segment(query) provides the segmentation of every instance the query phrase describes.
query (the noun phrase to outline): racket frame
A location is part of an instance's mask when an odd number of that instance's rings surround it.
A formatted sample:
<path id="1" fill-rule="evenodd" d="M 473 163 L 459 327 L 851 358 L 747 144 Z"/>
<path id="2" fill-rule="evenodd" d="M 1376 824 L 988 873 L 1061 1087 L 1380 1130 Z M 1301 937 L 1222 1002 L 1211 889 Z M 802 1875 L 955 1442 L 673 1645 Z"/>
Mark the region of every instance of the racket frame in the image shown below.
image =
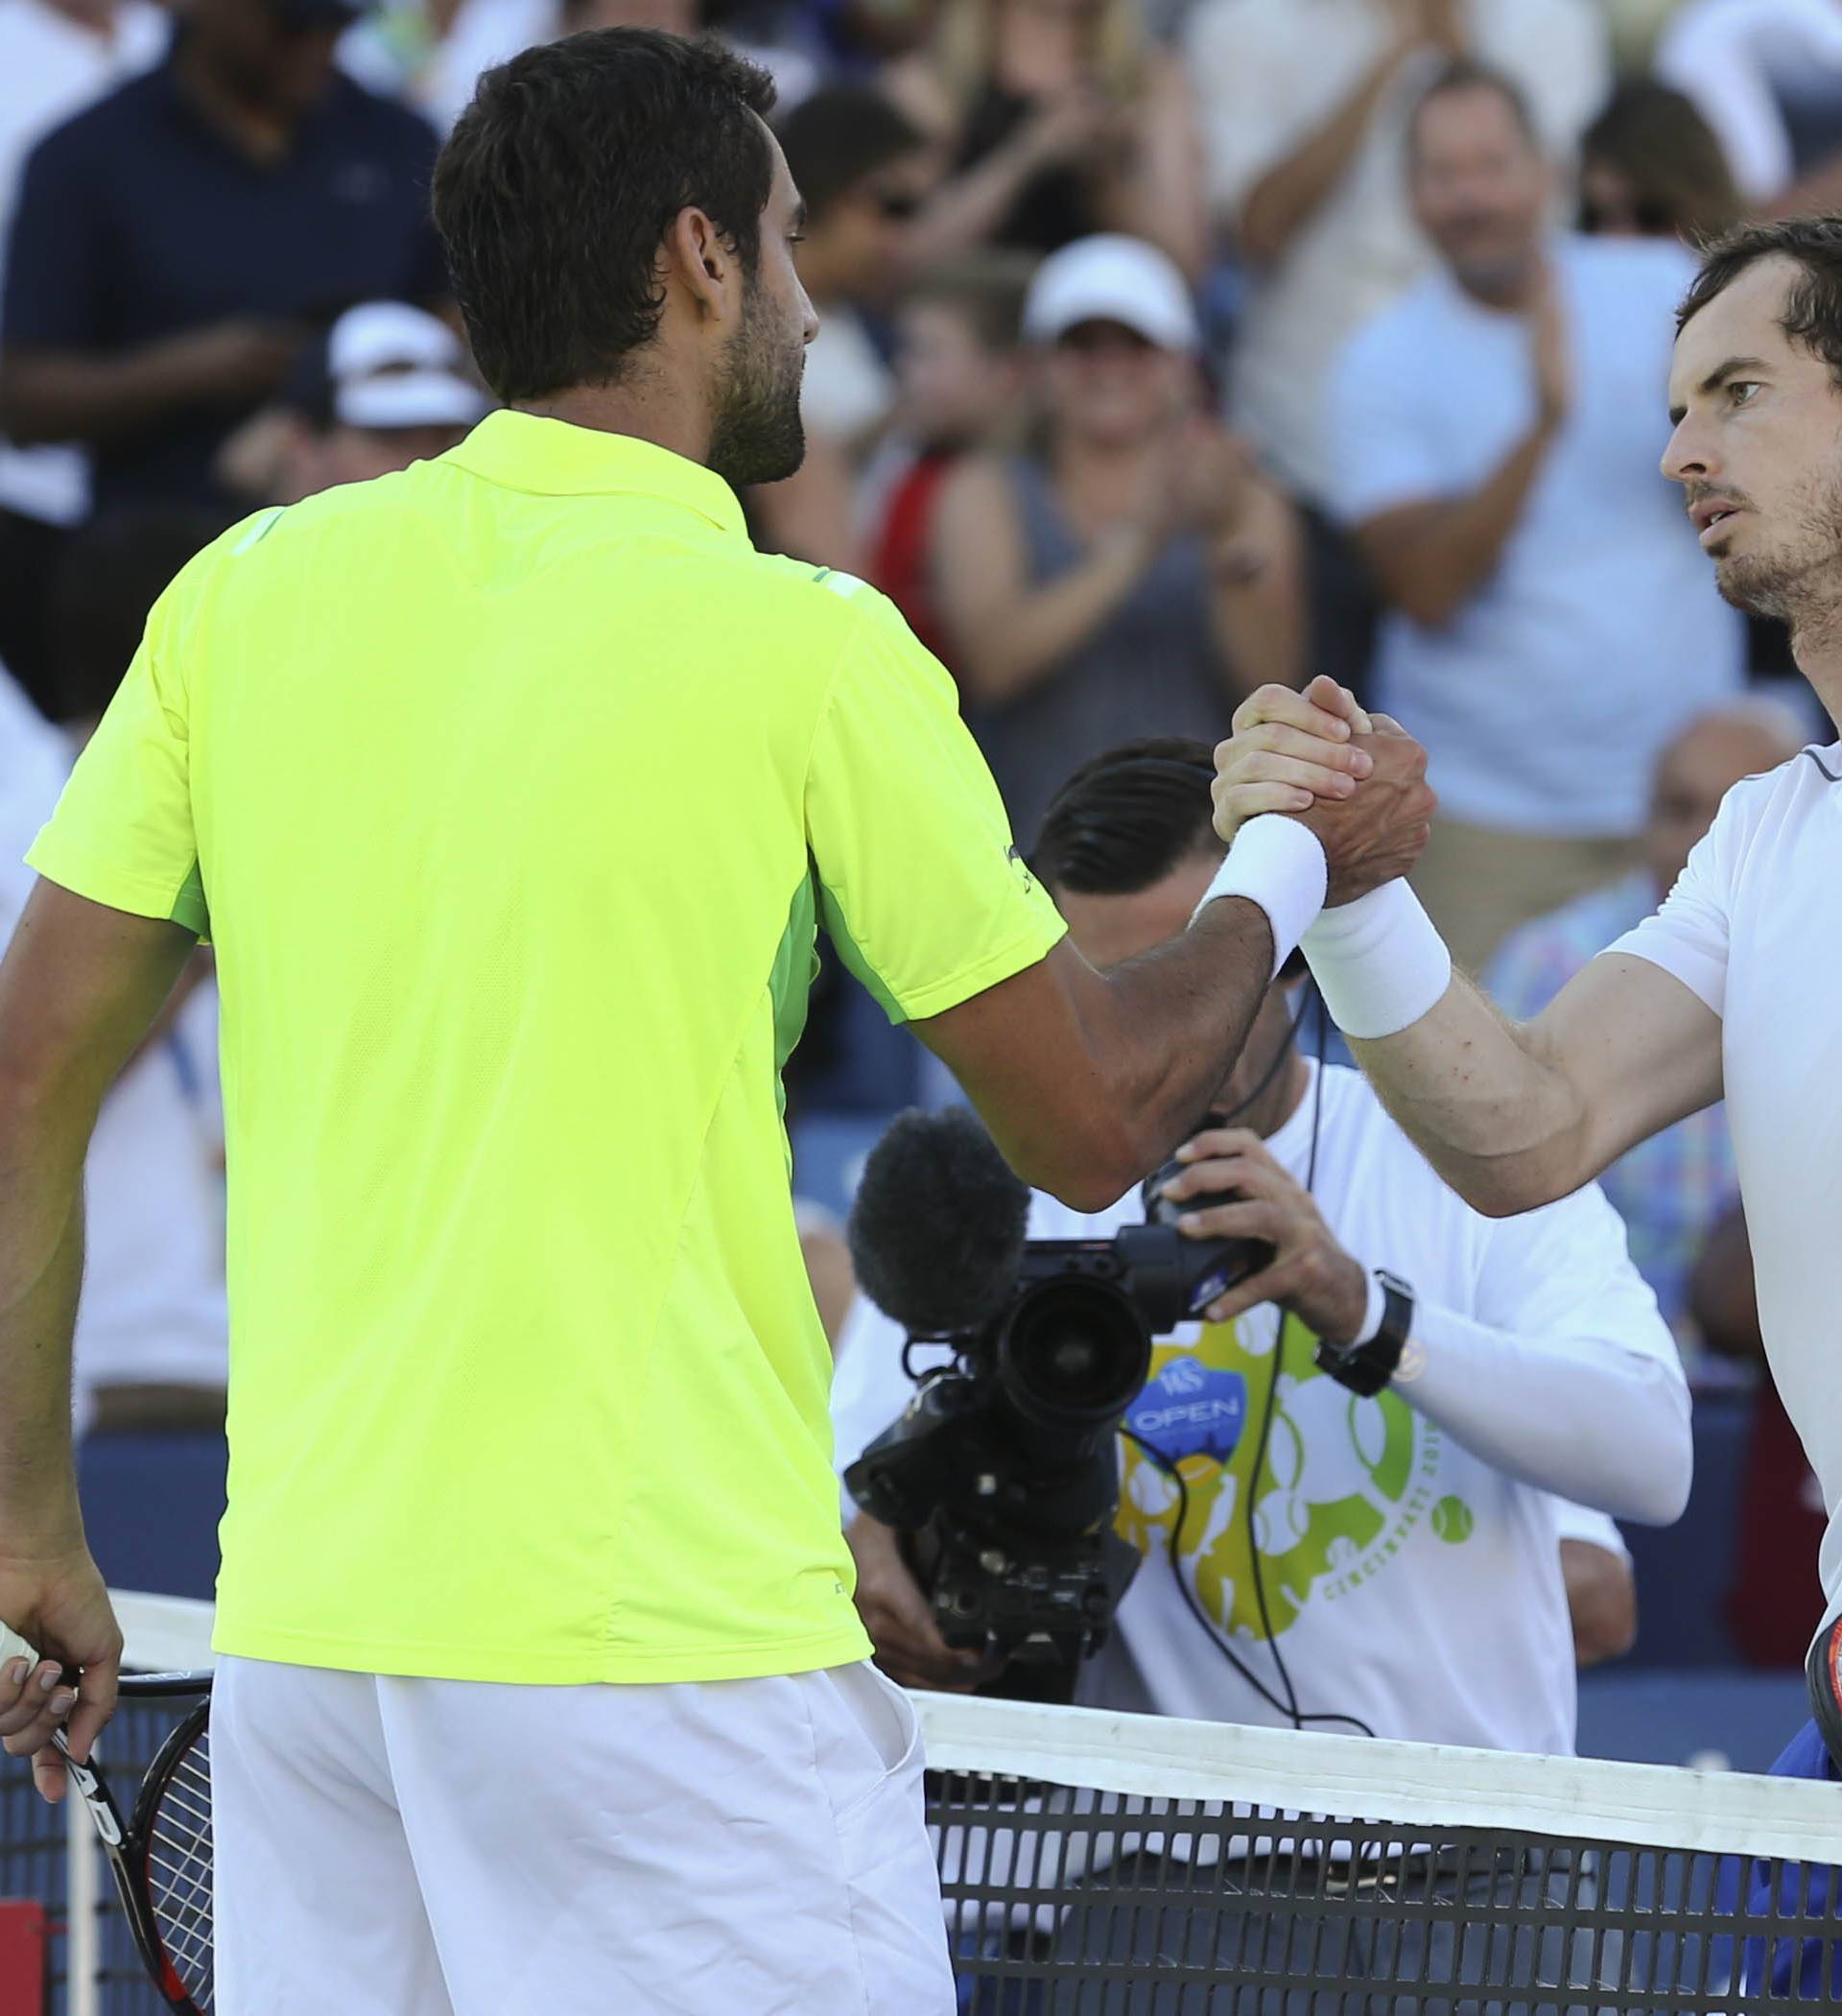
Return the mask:
<path id="1" fill-rule="evenodd" d="M 126 1821 L 99 1761 L 83 1766 L 70 1756 L 61 1730 L 52 1740 L 62 1755 L 72 1786 L 87 1809 L 98 1833 L 135 1947 L 157 1991 L 179 2016 L 207 2016 L 180 1980 L 163 1940 L 148 1888 L 147 1876 L 154 1814 L 173 1774 L 209 1722 L 210 1671 L 121 1676 L 118 1689 L 121 1699 L 194 1699 L 194 1704 L 163 1741 L 140 1783 L 131 1811 Z"/>

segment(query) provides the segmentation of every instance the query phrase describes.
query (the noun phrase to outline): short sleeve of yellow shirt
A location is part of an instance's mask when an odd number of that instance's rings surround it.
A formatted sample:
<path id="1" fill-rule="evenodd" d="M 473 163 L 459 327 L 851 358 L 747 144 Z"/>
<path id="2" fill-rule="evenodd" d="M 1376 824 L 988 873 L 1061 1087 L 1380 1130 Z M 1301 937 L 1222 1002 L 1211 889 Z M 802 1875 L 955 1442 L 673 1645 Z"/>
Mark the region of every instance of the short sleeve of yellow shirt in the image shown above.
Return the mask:
<path id="1" fill-rule="evenodd" d="M 47 878 L 98 903 L 140 916 L 175 921 L 203 937 L 210 928 L 201 879 L 190 792 L 190 735 L 182 644 L 187 575 L 209 564 L 201 556 L 164 592 L 150 616 L 143 641 L 100 725 L 66 785 L 56 813 L 28 854 L 28 864 Z M 233 545 L 273 518 L 273 512 L 224 535 Z"/>
<path id="2" fill-rule="evenodd" d="M 959 715 L 953 682 L 881 594 L 836 576 L 863 609 L 822 702 L 805 792 L 808 833 L 819 887 L 820 918 L 840 956 L 894 1021 L 921 1020 L 942 1012 L 1040 960 L 1067 928 L 1015 848 L 998 788 Z"/>

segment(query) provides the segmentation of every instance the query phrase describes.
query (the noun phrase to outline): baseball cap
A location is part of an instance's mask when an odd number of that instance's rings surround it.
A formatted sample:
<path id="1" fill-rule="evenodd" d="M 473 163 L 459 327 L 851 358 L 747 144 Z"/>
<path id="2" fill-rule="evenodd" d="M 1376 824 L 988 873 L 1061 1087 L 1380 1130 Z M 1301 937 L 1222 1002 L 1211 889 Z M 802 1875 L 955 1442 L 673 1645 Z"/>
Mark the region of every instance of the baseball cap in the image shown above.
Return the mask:
<path id="1" fill-rule="evenodd" d="M 1037 270 L 1026 299 L 1023 327 L 1027 342 L 1050 344 L 1082 322 L 1103 320 L 1123 324 L 1161 348 L 1194 355 L 1203 349 L 1201 329 L 1187 282 L 1176 264 L 1151 244 L 1126 235 L 1108 233 L 1078 239 L 1048 256 Z"/>
<path id="2" fill-rule="evenodd" d="M 470 427 L 484 417 L 492 403 L 467 374 L 465 353 L 456 333 L 436 316 L 403 302 L 373 301 L 351 308 L 334 322 L 324 342 L 325 410 L 333 421 L 369 430 L 430 426 Z"/>

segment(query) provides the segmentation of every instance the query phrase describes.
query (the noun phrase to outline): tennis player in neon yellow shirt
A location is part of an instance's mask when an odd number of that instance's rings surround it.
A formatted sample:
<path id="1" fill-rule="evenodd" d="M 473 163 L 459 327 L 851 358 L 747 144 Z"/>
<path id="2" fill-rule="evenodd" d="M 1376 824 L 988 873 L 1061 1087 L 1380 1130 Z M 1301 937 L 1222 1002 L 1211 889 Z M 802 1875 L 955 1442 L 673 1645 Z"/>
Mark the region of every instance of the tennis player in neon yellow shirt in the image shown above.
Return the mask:
<path id="1" fill-rule="evenodd" d="M 53 1725 L 83 1754 L 111 1707 L 119 1640 L 77 1517 L 64 1393 L 81 1245 L 80 1169 L 97 1101 L 201 935 L 219 960 L 230 1195 L 230 1450 L 213 1726 L 220 2016 L 516 2016 L 526 2011 L 932 2016 L 954 2006 L 909 1708 L 866 1661 L 829 1461 L 828 1351 L 802 1274 L 778 1077 L 800 1030 L 816 930 L 956 1071 L 1020 1174 L 1083 1206 L 1107 1204 L 1188 1131 L 1325 887 L 1324 847 L 1294 821 L 1266 866 L 1249 843 L 1183 939 L 1106 978 L 1082 962 L 1022 863 L 945 676 L 872 589 L 752 549 L 733 488 L 798 466 L 800 365 L 815 325 L 793 263 L 799 202 L 767 126 L 769 82 L 717 46 L 611 30 L 531 50 L 484 79 L 437 172 L 436 205 L 482 369 L 506 407 L 440 460 L 246 520 L 183 570 L 32 858 L 42 878 L 0 975 L 0 1611 L 47 1659 L 0 1672 L 0 1735 L 59 1791 Z M 1425 795 L 1403 773 L 1399 852 L 1411 852 Z M 1352 774 L 1389 765 L 1348 745 Z"/>

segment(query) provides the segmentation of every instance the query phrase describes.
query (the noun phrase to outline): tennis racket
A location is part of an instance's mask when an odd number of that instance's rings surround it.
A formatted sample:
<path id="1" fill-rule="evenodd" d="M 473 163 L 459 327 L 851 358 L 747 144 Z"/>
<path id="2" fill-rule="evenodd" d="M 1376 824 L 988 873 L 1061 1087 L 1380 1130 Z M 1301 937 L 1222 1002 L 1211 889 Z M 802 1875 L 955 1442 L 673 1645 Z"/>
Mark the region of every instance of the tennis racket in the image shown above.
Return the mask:
<path id="1" fill-rule="evenodd" d="M 170 2007 L 190 2016 L 209 2016 L 213 2003 L 213 1873 L 208 1737 L 210 1671 L 122 1675 L 117 1685 L 121 1701 L 171 1702 L 179 1719 L 162 1743 L 125 1818 L 95 1753 L 87 1766 L 73 1760 L 61 1729 L 51 1740 L 63 1755 L 71 1786 L 83 1801 L 97 1828 L 134 1943 L 155 1985 Z M 17 1654 L 37 1665 L 37 1654 L 27 1641 L 0 1623 L 0 1664 Z"/>
<path id="2" fill-rule="evenodd" d="M 155 1754 L 126 1818 L 95 1756 L 84 1766 L 65 1755 L 66 1771 L 96 1825 L 135 1946 L 168 2006 L 188 2016 L 208 2016 L 213 2007 L 213 1875 L 208 1736 L 210 1672 L 121 1676 L 119 1690 L 122 1700 L 170 1701 L 184 1710 Z M 60 1731 L 52 1740 L 65 1749 Z"/>

